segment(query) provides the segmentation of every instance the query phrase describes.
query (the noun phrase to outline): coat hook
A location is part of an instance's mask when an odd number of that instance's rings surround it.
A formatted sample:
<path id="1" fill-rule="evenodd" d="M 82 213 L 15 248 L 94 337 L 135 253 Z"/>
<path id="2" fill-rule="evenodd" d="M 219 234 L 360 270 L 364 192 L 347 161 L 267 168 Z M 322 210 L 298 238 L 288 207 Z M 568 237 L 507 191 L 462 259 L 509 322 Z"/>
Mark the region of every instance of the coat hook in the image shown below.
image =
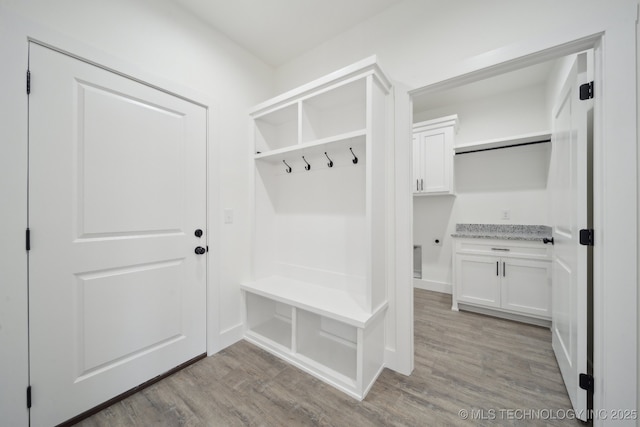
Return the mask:
<path id="1" fill-rule="evenodd" d="M 333 167 L 334 163 L 333 162 L 329 157 L 326 151 L 325 153 L 324 153 L 327 158 L 329 161 L 329 163 L 327 164 L 329 168 Z"/>
<path id="2" fill-rule="evenodd" d="M 311 169 L 311 165 L 307 162 L 304 156 L 302 156 L 303 161 L 306 163 L 306 166 L 304 167 L 306 171 L 309 171 Z"/>
<path id="3" fill-rule="evenodd" d="M 352 163 L 355 164 L 359 163 L 358 162 L 358 159 L 354 153 L 351 147 L 350 146 L 350 150 L 354 158 L 352 159 Z"/>
<path id="4" fill-rule="evenodd" d="M 283 163 L 288 167 L 285 169 L 287 173 L 291 173 L 292 172 L 292 168 L 287 164 L 285 160 L 283 160 Z"/>

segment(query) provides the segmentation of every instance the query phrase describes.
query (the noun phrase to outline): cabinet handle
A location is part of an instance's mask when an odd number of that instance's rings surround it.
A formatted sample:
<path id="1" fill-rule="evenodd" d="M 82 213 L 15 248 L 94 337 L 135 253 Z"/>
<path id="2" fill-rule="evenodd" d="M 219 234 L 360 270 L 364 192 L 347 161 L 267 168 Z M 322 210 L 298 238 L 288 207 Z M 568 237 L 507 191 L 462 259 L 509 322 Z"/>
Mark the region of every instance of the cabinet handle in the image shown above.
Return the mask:
<path id="1" fill-rule="evenodd" d="M 421 191 L 424 191 L 423 180 L 424 179 L 420 179 L 421 189 Z"/>
<path id="2" fill-rule="evenodd" d="M 497 260 L 496 265 L 496 275 L 499 276 L 499 263 Z"/>
<path id="3" fill-rule="evenodd" d="M 421 190 L 419 188 L 419 181 L 420 180 L 416 179 L 416 191 L 417 191 Z"/>
<path id="4" fill-rule="evenodd" d="M 507 276 L 506 275 L 506 265 L 504 261 L 503 263 L 503 277 Z"/>
<path id="5" fill-rule="evenodd" d="M 496 248 L 492 247 L 491 250 L 495 251 L 499 251 L 508 252 L 511 250 L 508 248 Z"/>

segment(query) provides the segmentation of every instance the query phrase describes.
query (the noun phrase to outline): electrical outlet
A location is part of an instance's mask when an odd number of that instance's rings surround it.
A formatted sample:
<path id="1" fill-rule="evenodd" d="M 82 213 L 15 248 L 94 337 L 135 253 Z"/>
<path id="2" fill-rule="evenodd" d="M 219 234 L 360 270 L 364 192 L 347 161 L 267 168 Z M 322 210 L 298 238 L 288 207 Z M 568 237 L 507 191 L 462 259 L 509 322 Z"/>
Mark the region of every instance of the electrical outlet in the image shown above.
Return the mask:
<path id="1" fill-rule="evenodd" d="M 434 246 L 442 246 L 442 239 L 440 238 L 433 238 L 432 241 Z"/>
<path id="2" fill-rule="evenodd" d="M 506 209 L 503 209 L 501 212 L 501 219 L 504 220 L 509 220 L 510 218 L 510 210 Z"/>

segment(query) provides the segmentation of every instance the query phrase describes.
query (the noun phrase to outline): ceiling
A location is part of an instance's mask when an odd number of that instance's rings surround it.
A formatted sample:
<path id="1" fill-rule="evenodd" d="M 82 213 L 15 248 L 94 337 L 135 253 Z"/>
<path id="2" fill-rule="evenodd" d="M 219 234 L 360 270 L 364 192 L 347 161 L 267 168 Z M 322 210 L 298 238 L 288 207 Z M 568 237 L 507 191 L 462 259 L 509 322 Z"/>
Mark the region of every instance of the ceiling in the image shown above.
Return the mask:
<path id="1" fill-rule="evenodd" d="M 173 0 L 220 31 L 271 66 L 277 67 L 331 38 L 372 17 L 387 8 L 404 0 Z"/>

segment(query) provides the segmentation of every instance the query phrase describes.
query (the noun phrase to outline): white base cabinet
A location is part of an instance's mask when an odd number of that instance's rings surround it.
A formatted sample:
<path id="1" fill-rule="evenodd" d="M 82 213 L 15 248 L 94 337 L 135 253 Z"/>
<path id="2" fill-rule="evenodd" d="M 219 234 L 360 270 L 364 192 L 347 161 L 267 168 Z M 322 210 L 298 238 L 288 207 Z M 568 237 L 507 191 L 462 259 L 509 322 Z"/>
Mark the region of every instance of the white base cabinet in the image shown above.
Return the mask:
<path id="1" fill-rule="evenodd" d="M 460 305 L 488 309 L 482 312 L 501 314 L 513 314 L 515 319 L 522 320 L 529 318 L 547 321 L 551 319 L 551 260 L 549 247 L 540 242 L 473 239 L 456 238 L 454 248 L 454 269 L 452 309 L 457 311 Z"/>

